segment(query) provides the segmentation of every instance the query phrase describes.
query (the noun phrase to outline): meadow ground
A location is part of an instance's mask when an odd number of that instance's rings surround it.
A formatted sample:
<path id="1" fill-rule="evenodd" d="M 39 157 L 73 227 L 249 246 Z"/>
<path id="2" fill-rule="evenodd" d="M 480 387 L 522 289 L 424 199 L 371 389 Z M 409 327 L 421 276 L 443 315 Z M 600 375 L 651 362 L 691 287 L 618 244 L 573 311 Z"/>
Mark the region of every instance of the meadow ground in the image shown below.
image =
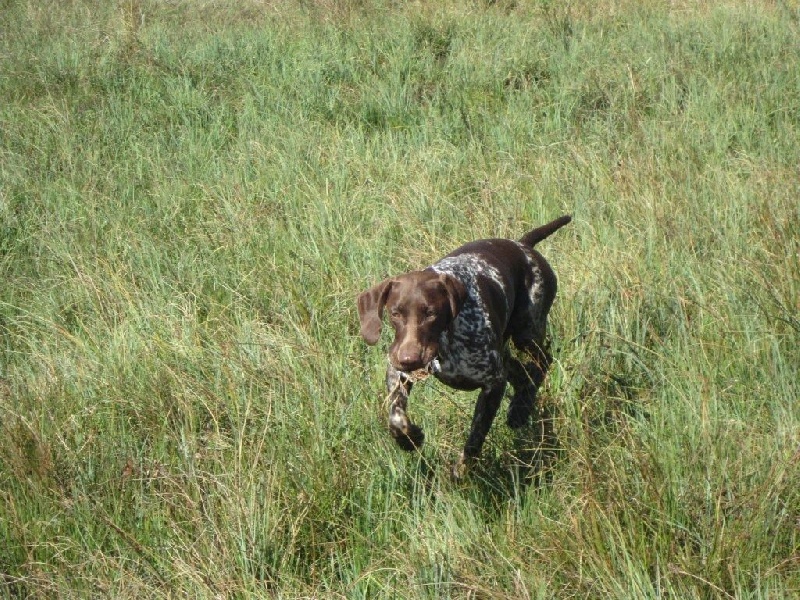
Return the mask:
<path id="1" fill-rule="evenodd" d="M 4 0 L 0 13 L 0 598 L 796 598 L 800 589 L 800 14 L 797 2 L 469 1 L 416 2 L 320 0 L 269 2 L 121 0 L 117 2 Z M 575 220 L 540 246 L 559 276 L 559 296 L 550 317 L 554 364 L 540 398 L 555 434 L 546 471 L 532 478 L 523 460 L 531 454 L 498 418 L 478 466 L 463 483 L 446 476 L 465 434 L 475 397 L 429 381 L 414 391 L 410 410 L 428 434 L 425 448 L 413 456 L 396 449 L 387 433 L 383 390 L 384 347 L 368 348 L 359 337 L 354 296 L 386 275 L 424 266 L 462 242 L 481 237 L 513 237 L 566 212 Z"/>

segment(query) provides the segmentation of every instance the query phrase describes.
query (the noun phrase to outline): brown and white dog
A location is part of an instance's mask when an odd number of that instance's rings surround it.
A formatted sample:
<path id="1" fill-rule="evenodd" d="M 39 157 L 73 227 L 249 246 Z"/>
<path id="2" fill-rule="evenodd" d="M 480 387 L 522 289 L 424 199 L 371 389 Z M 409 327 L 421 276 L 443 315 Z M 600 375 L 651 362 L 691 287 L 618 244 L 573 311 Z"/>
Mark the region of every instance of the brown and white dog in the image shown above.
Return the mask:
<path id="1" fill-rule="evenodd" d="M 506 419 L 510 427 L 519 428 L 527 423 L 534 407 L 537 390 L 544 378 L 552 358 L 544 347 L 548 313 L 556 294 L 556 276 L 544 257 L 533 246 L 571 221 L 570 215 L 562 217 L 529 232 L 519 240 L 491 239 L 475 241 L 461 247 L 426 269 L 389 278 L 359 295 L 358 306 L 362 337 L 372 346 L 379 340 L 384 312 L 388 314 L 396 336 L 390 347 L 386 383 L 390 398 L 389 430 L 404 450 L 415 450 L 423 444 L 424 434 L 407 416 L 407 400 L 413 384 L 413 372 L 424 369 L 449 386 L 461 390 L 480 389 L 468 439 L 452 473 L 457 477 L 462 475 L 469 461 L 479 454 L 504 394 L 506 383 L 510 381 L 514 389 Z M 524 363 L 511 355 L 508 349 L 509 338 L 527 359 Z"/>

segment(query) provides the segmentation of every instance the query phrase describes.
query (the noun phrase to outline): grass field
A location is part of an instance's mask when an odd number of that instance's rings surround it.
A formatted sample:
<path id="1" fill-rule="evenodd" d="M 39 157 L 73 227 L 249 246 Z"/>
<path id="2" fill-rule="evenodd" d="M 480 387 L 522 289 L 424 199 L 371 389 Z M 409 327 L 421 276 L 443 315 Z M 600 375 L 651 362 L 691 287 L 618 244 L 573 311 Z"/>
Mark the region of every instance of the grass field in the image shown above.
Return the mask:
<path id="1" fill-rule="evenodd" d="M 0 598 L 552 598 L 786 599 L 800 596 L 800 6 L 795 2 L 474 1 L 402 2 L 371 0 L 244 1 L 4 1 L 0 10 Z M 429 264 L 462 242 L 481 237 L 513 237 L 566 212 L 575 220 L 540 246 L 560 278 L 550 325 L 555 363 L 540 396 L 558 440 L 546 472 L 530 479 L 520 457 L 529 455 L 498 418 L 479 463 L 463 483 L 449 480 L 449 468 L 464 440 L 475 397 L 428 381 L 412 394 L 410 412 L 426 431 L 427 443 L 418 455 L 399 452 L 387 432 L 383 385 L 386 343 L 369 349 L 359 337 L 355 295 L 384 277 Z"/>

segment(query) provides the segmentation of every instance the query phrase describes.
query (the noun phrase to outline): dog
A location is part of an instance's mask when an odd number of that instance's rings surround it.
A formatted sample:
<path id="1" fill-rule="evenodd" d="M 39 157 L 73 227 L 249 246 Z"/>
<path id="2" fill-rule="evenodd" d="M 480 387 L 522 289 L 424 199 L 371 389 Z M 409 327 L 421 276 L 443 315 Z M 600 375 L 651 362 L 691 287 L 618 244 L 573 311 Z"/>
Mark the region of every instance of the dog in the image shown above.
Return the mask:
<path id="1" fill-rule="evenodd" d="M 420 448 L 424 440 L 424 433 L 407 416 L 408 398 L 415 380 L 423 373 L 430 373 L 445 384 L 459 390 L 480 390 L 466 443 L 453 468 L 453 476 L 460 478 L 480 452 L 509 382 L 514 389 L 507 415 L 508 426 L 516 429 L 526 425 L 534 408 L 537 391 L 544 379 L 552 358 L 545 348 L 547 316 L 556 295 L 557 279 L 551 267 L 534 246 L 571 221 L 571 216 L 566 215 L 527 233 L 517 241 L 505 239 L 485 239 L 467 243 L 429 267 L 387 279 L 360 294 L 357 300 L 361 335 L 367 344 L 374 345 L 379 341 L 385 312 L 394 330 L 394 340 L 389 349 L 386 385 L 389 396 L 389 431 L 401 448 L 410 451 Z M 509 353 L 509 339 L 525 358 L 524 362 Z"/>

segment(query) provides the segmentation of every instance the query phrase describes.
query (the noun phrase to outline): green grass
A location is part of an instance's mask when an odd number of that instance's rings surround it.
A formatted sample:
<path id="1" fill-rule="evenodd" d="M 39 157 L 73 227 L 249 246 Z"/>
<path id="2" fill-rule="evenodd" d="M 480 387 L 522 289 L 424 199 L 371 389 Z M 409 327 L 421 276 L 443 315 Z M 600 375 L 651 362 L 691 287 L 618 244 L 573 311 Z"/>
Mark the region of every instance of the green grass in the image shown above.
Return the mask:
<path id="1" fill-rule="evenodd" d="M 239 2 L 9 2 L 0 8 L 0 598 L 24 598 L 795 598 L 800 589 L 800 15 L 796 3 L 478 2 L 403 3 L 371 1 Z M 550 330 L 556 360 L 540 398 L 552 415 L 559 448 L 540 484 L 525 485 L 517 444 L 499 418 L 479 464 L 462 484 L 446 476 L 464 438 L 475 397 L 432 382 L 415 389 L 409 408 L 428 434 L 420 455 L 399 452 L 388 437 L 382 384 L 386 345 L 368 349 L 359 336 L 354 296 L 387 275 L 427 265 L 463 241 L 492 235 L 513 237 L 566 212 L 575 221 L 540 246 L 560 277 Z"/>

